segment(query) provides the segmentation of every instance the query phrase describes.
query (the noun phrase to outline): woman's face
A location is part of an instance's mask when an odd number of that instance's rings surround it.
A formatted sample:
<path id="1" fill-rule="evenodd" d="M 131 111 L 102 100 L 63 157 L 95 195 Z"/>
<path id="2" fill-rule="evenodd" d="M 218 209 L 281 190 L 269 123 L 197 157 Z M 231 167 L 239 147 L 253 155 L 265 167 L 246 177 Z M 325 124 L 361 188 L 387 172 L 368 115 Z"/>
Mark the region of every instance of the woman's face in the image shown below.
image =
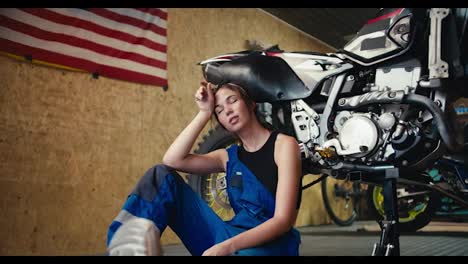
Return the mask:
<path id="1" fill-rule="evenodd" d="M 231 132 L 236 132 L 250 122 L 252 117 L 253 111 L 253 107 L 249 108 L 244 100 L 238 91 L 229 89 L 230 88 L 222 87 L 215 93 L 215 106 L 214 111 L 217 116 L 218 120 L 224 128 Z"/>

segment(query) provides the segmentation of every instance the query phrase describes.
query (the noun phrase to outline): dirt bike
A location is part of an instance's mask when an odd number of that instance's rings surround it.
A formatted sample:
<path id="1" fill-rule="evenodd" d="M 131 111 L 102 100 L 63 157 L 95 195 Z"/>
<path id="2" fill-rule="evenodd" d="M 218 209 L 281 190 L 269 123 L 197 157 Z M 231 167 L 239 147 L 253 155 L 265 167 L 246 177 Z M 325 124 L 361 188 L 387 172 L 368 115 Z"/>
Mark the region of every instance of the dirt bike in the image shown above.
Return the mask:
<path id="1" fill-rule="evenodd" d="M 421 172 L 445 154 L 461 152 L 462 145 L 458 136 L 461 132 L 450 114 L 452 101 L 467 95 L 468 58 L 467 23 L 466 9 L 432 8 L 384 8 L 360 30 L 352 40 L 336 53 L 298 52 L 286 52 L 276 46 L 263 50 L 248 50 L 220 55 L 200 62 L 204 78 L 215 85 L 231 82 L 244 87 L 259 107 L 259 114 L 276 129 L 296 138 L 301 149 L 303 174 L 323 174 L 336 179 L 368 182 L 382 185 L 384 198 L 385 219 L 380 222 L 382 231 L 379 243 L 375 243 L 372 255 L 399 255 L 399 241 L 396 184 L 400 184 L 405 176 L 410 176 L 410 183 L 421 183 L 428 188 L 430 180 Z M 188 175 L 189 184 L 208 202 L 222 210 L 229 210 L 229 197 L 225 190 L 225 180 L 222 174 L 210 175 Z M 233 136 L 216 126 L 204 139 L 197 152 L 204 153 L 236 143 Z M 468 205 L 460 198 L 455 200 L 464 206 Z M 435 188 L 440 192 L 449 192 L 442 188 Z"/>

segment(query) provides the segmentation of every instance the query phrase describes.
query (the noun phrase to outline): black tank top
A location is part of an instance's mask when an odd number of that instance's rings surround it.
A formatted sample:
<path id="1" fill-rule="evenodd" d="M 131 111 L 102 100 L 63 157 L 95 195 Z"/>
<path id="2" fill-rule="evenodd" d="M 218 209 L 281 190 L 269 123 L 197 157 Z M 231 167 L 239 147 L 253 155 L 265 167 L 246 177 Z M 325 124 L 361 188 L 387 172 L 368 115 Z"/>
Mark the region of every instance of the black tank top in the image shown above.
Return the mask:
<path id="1" fill-rule="evenodd" d="M 272 131 L 268 139 L 264 145 L 258 150 L 254 152 L 249 152 L 244 149 L 242 145 L 238 149 L 238 156 L 239 160 L 245 164 L 250 171 L 252 171 L 259 181 L 272 193 L 273 197 L 276 197 L 276 192 L 278 180 L 278 168 L 274 160 L 274 152 L 276 139 L 280 131 L 276 130 Z M 297 209 L 299 209 L 301 201 L 301 185 L 299 191 L 299 195 L 297 205 Z"/>

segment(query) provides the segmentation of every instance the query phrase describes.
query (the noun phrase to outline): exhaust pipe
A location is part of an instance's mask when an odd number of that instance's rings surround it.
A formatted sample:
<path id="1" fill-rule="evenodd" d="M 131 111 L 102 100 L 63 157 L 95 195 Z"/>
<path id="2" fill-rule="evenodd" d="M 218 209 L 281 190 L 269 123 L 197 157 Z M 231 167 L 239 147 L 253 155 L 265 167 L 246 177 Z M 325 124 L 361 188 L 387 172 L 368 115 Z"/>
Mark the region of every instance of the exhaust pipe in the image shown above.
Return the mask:
<path id="1" fill-rule="evenodd" d="M 420 95 L 414 94 L 409 94 L 404 97 L 402 101 L 403 103 L 414 104 L 425 107 L 429 110 L 433 117 L 435 121 L 438 130 L 443 142 L 451 152 L 457 152 L 461 149 L 462 145 L 458 143 L 455 139 L 454 134 L 451 129 L 447 121 L 443 116 L 443 112 L 437 105 L 437 104 L 428 98 Z"/>

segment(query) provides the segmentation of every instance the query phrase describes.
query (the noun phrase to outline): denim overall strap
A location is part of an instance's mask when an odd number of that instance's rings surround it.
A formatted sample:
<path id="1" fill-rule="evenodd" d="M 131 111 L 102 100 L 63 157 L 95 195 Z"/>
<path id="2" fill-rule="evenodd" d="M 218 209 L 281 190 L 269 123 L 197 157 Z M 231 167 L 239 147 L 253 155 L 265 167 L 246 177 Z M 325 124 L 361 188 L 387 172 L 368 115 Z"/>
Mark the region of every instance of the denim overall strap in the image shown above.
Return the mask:
<path id="1" fill-rule="evenodd" d="M 272 217 L 275 209 L 275 200 L 273 196 L 270 192 L 243 163 L 237 157 L 238 145 L 232 145 L 228 150 L 229 161 L 228 161 L 226 177 L 228 189 L 228 193 L 231 205 L 236 213 L 241 217 L 241 215 L 246 213 L 255 221 L 250 223 L 238 223 L 246 226 L 244 227 L 252 227 L 252 224 L 258 224 L 257 220 L 262 222 Z"/>
<path id="2" fill-rule="evenodd" d="M 229 159 L 226 172 L 227 188 L 230 203 L 236 214 L 232 220 L 227 222 L 231 225 L 247 229 L 252 228 L 264 222 L 273 217 L 275 209 L 275 197 L 271 193 L 257 178 L 247 167 L 247 166 L 238 159 L 238 145 L 233 145 L 227 149 Z M 297 255 L 300 242 L 300 234 L 296 229 L 292 228 L 286 234 L 264 246 L 263 248 L 269 251 L 274 250 L 277 254 L 292 255 Z M 257 255 L 259 248 L 255 248 Z"/>

